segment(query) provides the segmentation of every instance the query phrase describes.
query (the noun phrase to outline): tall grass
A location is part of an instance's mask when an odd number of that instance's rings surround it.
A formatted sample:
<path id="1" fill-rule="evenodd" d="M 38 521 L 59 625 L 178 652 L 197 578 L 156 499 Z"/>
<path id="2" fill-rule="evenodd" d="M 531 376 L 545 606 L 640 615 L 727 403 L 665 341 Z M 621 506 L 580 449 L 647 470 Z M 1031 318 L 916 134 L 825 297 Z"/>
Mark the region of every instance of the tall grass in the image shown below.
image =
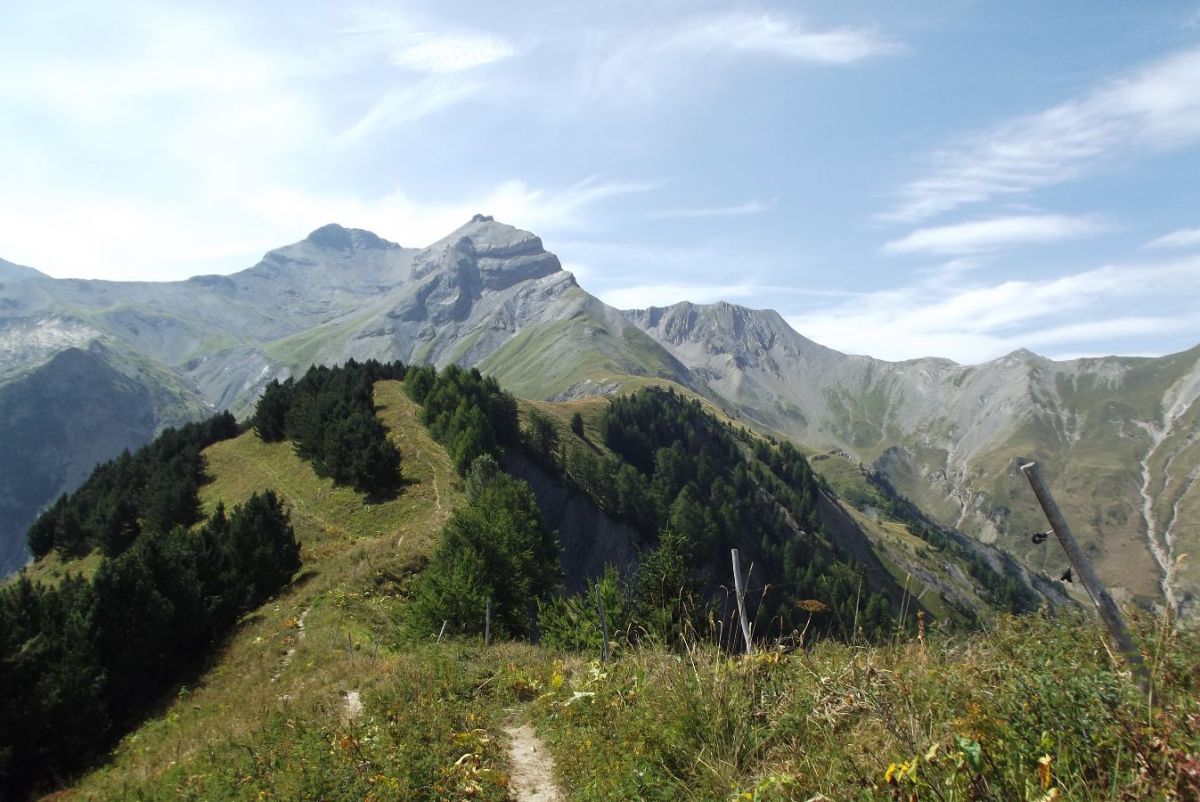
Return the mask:
<path id="1" fill-rule="evenodd" d="M 734 659 L 714 648 L 695 646 L 683 654 L 629 650 L 620 661 L 603 666 L 565 658 L 547 682 L 556 689 L 541 698 L 536 709 L 575 800 L 658 799 L 902 799 L 907 800 L 1200 799 L 1200 637 L 1141 624 L 1157 681 L 1152 705 L 1128 674 L 1117 669 L 1091 621 L 1029 617 L 1001 619 L 990 632 L 963 638 L 939 636 L 876 647 L 823 642 L 808 650 Z"/>

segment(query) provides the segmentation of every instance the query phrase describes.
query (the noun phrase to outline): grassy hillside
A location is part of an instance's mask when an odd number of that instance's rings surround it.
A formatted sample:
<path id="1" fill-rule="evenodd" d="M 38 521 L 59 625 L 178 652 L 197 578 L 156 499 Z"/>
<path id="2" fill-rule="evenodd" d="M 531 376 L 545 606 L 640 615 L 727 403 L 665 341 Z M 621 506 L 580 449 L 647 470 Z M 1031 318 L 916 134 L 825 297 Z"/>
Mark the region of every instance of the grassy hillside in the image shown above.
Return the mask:
<path id="1" fill-rule="evenodd" d="M 497 377 L 505 388 L 522 398 L 546 398 L 586 387 L 585 395 L 619 390 L 629 392 L 643 386 L 680 380 L 687 371 L 645 334 L 620 318 L 605 320 L 600 311 L 585 303 L 571 318 L 530 326 L 479 364 L 481 370 Z"/>
<path id="2" fill-rule="evenodd" d="M 230 506 L 265 488 L 274 488 L 290 510 L 292 523 L 303 546 L 304 569 L 286 592 L 248 618 L 203 673 L 182 687 L 158 717 L 127 736 L 113 754 L 111 764 L 94 772 L 61 797 L 67 799 L 174 798 L 195 792 L 195 798 L 226 798 L 235 789 L 214 790 L 225 761 L 206 772 L 196 767 L 225 749 L 248 755 L 275 728 L 301 720 L 316 731 L 344 732 L 351 691 L 366 699 L 380 683 L 428 662 L 414 655 L 399 655 L 392 646 L 396 582 L 420 566 L 430 551 L 432 538 L 462 495 L 445 450 L 431 441 L 416 417 L 417 409 L 396 381 L 377 384 L 376 403 L 402 454 L 406 486 L 395 500 L 375 505 L 364 504 L 361 495 L 314 475 L 311 465 L 296 458 L 289 443 L 263 444 L 252 432 L 217 444 L 205 452 L 213 481 L 200 491 L 207 513 L 220 501 Z M 446 734 L 446 756 L 458 746 L 451 734 Z M 174 769 L 189 766 L 185 777 Z"/>

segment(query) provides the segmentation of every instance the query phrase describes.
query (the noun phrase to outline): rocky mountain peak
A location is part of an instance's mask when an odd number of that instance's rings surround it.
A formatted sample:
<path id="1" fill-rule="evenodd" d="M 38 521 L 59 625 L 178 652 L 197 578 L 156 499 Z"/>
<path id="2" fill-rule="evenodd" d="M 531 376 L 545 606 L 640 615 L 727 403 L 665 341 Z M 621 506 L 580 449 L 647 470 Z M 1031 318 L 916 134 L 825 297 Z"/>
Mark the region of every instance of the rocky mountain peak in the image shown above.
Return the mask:
<path id="1" fill-rule="evenodd" d="M 381 238 L 369 231 L 358 229 L 347 229 L 335 223 L 331 223 L 321 227 L 310 233 L 305 241 L 319 248 L 343 251 L 370 250 L 383 250 L 398 246 Z"/>
<path id="2" fill-rule="evenodd" d="M 481 287 L 494 290 L 506 289 L 520 282 L 540 279 L 562 271 L 561 264 L 555 255 L 546 251 L 540 238 L 530 232 L 496 221 L 490 216 L 477 214 L 472 219 L 449 235 L 425 249 L 417 259 L 414 275 L 420 277 L 436 272 L 447 272 L 461 276 L 477 276 Z"/>
<path id="3" fill-rule="evenodd" d="M 791 352 L 811 351 L 816 352 L 828 350 L 792 330 L 775 310 L 757 310 L 724 301 L 708 304 L 698 304 L 685 301 L 667 307 L 653 307 L 643 310 L 624 311 L 626 318 L 665 344 L 678 346 L 688 342 L 703 343 L 708 351 L 741 354 L 768 350 L 782 343 Z"/>
<path id="4" fill-rule="evenodd" d="M 467 239 L 474 253 L 480 257 L 501 258 L 523 255 L 536 255 L 546 253 L 541 239 L 532 233 L 495 220 L 492 216 L 476 214 L 471 220 L 431 246 L 430 250 L 442 247 L 459 247 L 460 240 Z"/>

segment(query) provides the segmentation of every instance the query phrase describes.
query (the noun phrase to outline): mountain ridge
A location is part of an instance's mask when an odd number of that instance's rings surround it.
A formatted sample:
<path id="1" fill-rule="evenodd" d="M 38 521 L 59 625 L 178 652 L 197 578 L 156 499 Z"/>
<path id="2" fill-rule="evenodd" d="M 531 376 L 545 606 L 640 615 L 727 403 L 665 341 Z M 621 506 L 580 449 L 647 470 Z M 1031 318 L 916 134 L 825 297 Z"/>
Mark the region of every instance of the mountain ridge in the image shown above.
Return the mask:
<path id="1" fill-rule="evenodd" d="M 60 350 L 99 342 L 122 358 L 148 360 L 186 392 L 196 408 L 228 408 L 243 416 L 267 382 L 317 364 L 370 359 L 479 366 L 524 398 L 560 400 L 613 393 L 650 383 L 673 382 L 762 428 L 782 433 L 816 451 L 844 451 L 867 470 L 877 471 L 938 520 L 1017 554 L 1029 566 L 1045 566 L 1048 558 L 1023 542 L 1024 534 L 1045 526 L 1015 467 L 1020 459 L 1042 461 L 1069 516 L 1094 531 L 1085 536 L 1111 582 L 1144 601 L 1172 597 L 1177 608 L 1194 607 L 1200 574 L 1173 564 L 1190 540 L 1185 531 L 1199 515 L 1200 494 L 1193 470 L 1200 460 L 1188 426 L 1200 417 L 1199 388 L 1187 378 L 1200 375 L 1200 347 L 1164 357 L 1106 357 L 1056 361 L 1024 349 L 973 366 L 937 357 L 892 362 L 837 352 L 794 331 L 778 313 L 722 302 L 619 311 L 590 295 L 532 233 L 478 215 L 426 248 L 407 248 L 362 230 L 329 223 L 298 242 L 268 251 L 253 267 L 225 276 L 196 276 L 181 282 L 96 282 L 23 274 L 21 280 L 0 282 L 0 386 L 13 385 Z"/>

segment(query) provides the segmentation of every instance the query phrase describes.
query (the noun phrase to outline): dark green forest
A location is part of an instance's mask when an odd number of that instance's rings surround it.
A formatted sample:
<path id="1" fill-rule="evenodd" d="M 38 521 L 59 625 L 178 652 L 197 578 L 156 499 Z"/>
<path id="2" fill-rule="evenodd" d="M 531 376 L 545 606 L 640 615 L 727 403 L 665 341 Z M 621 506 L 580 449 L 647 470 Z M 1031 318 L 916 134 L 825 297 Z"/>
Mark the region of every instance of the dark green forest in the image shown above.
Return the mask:
<path id="1" fill-rule="evenodd" d="M 0 590 L 0 789 L 4 798 L 20 798 L 38 787 L 57 784 L 93 762 L 148 713 L 172 687 L 203 666 L 214 645 L 232 629 L 240 617 L 273 595 L 300 567 L 300 546 L 278 499 L 269 490 L 227 513 L 221 507 L 195 532 L 179 524 L 162 533 L 142 525 L 142 534 L 119 555 L 105 558 L 91 581 L 70 573 L 58 587 L 32 582 L 24 575 Z"/>
<path id="2" fill-rule="evenodd" d="M 202 450 L 213 443 L 234 437 L 240 432 L 232 414 L 224 412 L 205 421 L 165 430 L 151 443 L 132 454 L 127 450 L 115 459 L 99 465 L 80 488 L 61 497 L 35 521 L 28 532 L 28 542 L 34 557 L 40 557 L 55 549 L 64 559 L 79 557 L 98 547 L 107 556 L 119 555 L 136 541 L 143 531 L 163 533 L 177 526 L 190 526 L 202 519 L 197 490 L 205 480 Z"/>
<path id="3" fill-rule="evenodd" d="M 405 384 L 410 397 L 422 407 L 422 419 L 433 438 L 445 447 L 460 475 L 465 475 L 478 456 L 486 454 L 497 455 L 502 449 L 519 444 L 519 433 L 516 400 L 512 395 L 502 390 L 494 377 L 483 377 L 477 369 L 468 370 L 450 364 L 440 372 L 429 366 L 412 368 Z"/>
<path id="4" fill-rule="evenodd" d="M 331 478 L 336 484 L 349 485 L 376 501 L 394 497 L 402 483 L 399 451 L 387 438 L 386 429 L 375 413 L 373 390 L 375 382 L 388 379 L 403 380 L 407 369 L 401 362 L 382 364 L 373 360 L 363 363 L 350 360 L 341 367 L 312 366 L 299 381 L 290 378 L 281 383 L 274 379 L 264 390 L 251 421 L 256 434 L 265 442 L 291 441 L 298 456 L 310 461 L 318 475 Z"/>
<path id="5" fill-rule="evenodd" d="M 696 400 L 686 398 L 672 390 L 650 388 L 612 399 L 601 423 L 605 444 L 622 459 L 612 461 L 587 448 L 567 449 L 564 470 L 606 511 L 633 524 L 643 535 L 648 553 L 661 546 L 661 532 L 672 532 L 683 540 L 671 542 L 671 552 L 686 563 L 689 581 L 711 602 L 728 609 L 726 590 L 731 583 L 729 549 L 739 549 L 744 570 L 749 570 L 749 592 L 756 633 L 778 635 L 809 625 L 815 635 L 852 635 L 855 621 L 868 637 L 890 633 L 893 621 L 886 588 L 872 587 L 869 577 L 835 547 L 822 530 L 816 504 L 822 488 L 803 456 L 789 443 L 776 445 L 720 422 Z M 810 613 L 811 601 L 818 601 L 828 609 L 810 621 Z"/>

